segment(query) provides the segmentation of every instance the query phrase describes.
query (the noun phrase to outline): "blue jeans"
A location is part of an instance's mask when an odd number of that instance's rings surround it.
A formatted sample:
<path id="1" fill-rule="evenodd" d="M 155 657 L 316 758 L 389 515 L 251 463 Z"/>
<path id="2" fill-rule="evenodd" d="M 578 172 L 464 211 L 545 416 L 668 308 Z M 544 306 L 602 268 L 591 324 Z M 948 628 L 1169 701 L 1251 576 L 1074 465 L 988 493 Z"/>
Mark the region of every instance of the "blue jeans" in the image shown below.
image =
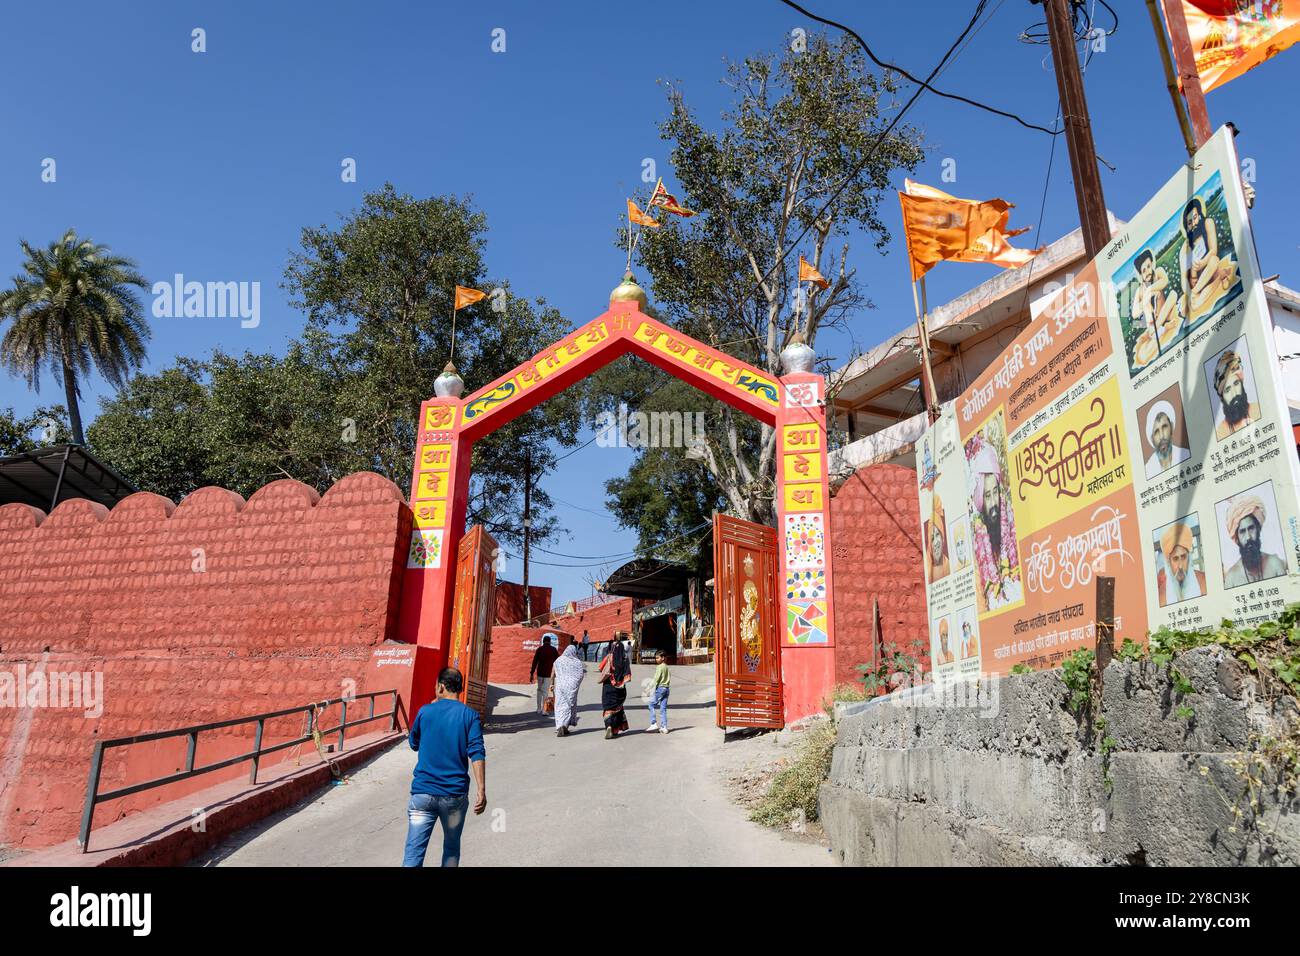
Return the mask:
<path id="1" fill-rule="evenodd" d="M 417 793 L 412 794 L 408 806 L 409 823 L 403 863 L 403 867 L 422 867 L 435 823 L 441 820 L 444 834 L 441 866 L 446 867 L 457 867 L 459 862 L 461 838 L 468 808 L 468 795 L 452 796 L 439 796 Z"/>
<path id="2" fill-rule="evenodd" d="M 666 685 L 653 688 L 649 704 L 650 717 L 652 724 L 657 723 L 658 727 L 666 729 L 668 725 L 667 718 L 667 703 L 669 695 L 669 689 Z M 656 720 L 656 708 L 658 708 L 658 717 Z"/>

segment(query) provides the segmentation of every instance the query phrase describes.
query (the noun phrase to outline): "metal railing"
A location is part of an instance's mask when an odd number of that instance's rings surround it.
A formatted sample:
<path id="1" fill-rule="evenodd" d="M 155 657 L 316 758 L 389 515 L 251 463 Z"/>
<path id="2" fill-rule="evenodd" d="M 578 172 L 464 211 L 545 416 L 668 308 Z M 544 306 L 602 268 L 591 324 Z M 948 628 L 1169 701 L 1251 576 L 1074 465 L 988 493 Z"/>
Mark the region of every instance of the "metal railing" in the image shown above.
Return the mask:
<path id="1" fill-rule="evenodd" d="M 343 752 L 347 729 L 386 718 L 390 718 L 390 730 L 397 727 L 397 690 L 385 690 L 315 702 L 292 708 L 171 730 L 97 741 L 92 756 L 86 799 L 81 820 L 78 842 L 83 852 L 87 851 L 95 805 L 251 761 L 249 784 L 255 784 L 261 757 L 309 742 L 315 738 L 338 733 L 338 752 Z M 99 789 L 104 753 L 107 749 L 178 737 L 188 737 L 185 771 L 101 793 Z M 256 722 L 255 740 L 252 751 L 196 768 L 194 765 L 199 733 Z M 266 747 L 261 746 L 266 721 L 296 714 L 307 714 L 307 730 L 301 737 Z M 335 704 L 342 705 L 339 725 L 326 730 L 315 728 L 316 714 Z M 348 705 L 369 699 L 369 716 L 348 721 Z M 375 714 L 375 700 L 379 697 L 392 697 L 389 711 Z"/>

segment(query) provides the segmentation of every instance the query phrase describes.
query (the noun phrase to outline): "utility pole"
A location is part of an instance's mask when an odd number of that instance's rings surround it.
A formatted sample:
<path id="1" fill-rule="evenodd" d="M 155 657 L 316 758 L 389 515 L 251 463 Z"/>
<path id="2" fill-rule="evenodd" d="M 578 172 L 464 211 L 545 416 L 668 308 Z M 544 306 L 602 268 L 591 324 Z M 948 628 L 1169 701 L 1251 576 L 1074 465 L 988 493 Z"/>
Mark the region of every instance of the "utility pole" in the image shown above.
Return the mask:
<path id="1" fill-rule="evenodd" d="M 523 534 L 523 583 L 525 614 L 525 620 L 531 624 L 532 619 L 529 583 L 529 560 L 531 517 L 530 509 L 531 491 L 531 447 L 525 445 L 525 474 L 524 497 Z"/>
<path id="2" fill-rule="evenodd" d="M 1172 103 L 1182 132 L 1189 157 L 1194 155 L 1198 146 L 1181 97 L 1177 73 L 1157 7 L 1156 0 L 1146 0 L 1163 66 Z"/>
<path id="3" fill-rule="evenodd" d="M 1075 188 L 1087 259 L 1095 257 L 1110 239 L 1110 230 L 1075 43 L 1071 12 L 1072 0 L 1030 0 L 1044 6 Z"/>
<path id="4" fill-rule="evenodd" d="M 1161 0 L 1169 32 L 1173 54 L 1179 70 L 1179 81 L 1193 129 L 1197 149 L 1211 137 L 1211 127 L 1204 94 L 1196 67 L 1194 54 L 1181 0 Z"/>

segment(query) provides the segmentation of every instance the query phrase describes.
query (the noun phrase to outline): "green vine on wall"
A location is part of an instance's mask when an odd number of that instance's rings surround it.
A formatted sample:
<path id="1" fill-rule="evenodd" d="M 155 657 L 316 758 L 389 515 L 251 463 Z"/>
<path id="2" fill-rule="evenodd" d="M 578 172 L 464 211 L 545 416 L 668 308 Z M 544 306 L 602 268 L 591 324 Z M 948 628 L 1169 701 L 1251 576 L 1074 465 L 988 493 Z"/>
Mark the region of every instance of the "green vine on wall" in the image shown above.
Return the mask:
<path id="1" fill-rule="evenodd" d="M 1173 664 L 1174 656 L 1200 647 L 1219 646 L 1245 666 L 1256 677 L 1265 698 L 1289 697 L 1300 703 L 1300 603 L 1289 605 L 1275 620 L 1244 627 L 1224 619 L 1218 626 L 1186 631 L 1163 626 L 1150 634 L 1146 648 L 1126 638 L 1115 655 L 1122 660 L 1135 663 L 1147 660 L 1166 669 L 1179 702 L 1174 712 L 1180 719 L 1191 720 L 1196 712 L 1184 699 L 1197 691 L 1194 683 Z M 1265 839 L 1273 834 L 1263 819 L 1264 800 L 1270 793 L 1283 804 L 1300 796 L 1300 721 L 1293 721 L 1288 733 L 1279 737 L 1251 733 L 1245 751 L 1225 762 L 1241 782 L 1241 790 L 1234 795 L 1226 794 L 1211 777 L 1209 766 L 1200 766 L 1200 772 L 1214 787 L 1235 821 L 1228 831 L 1253 830 Z M 1110 751 L 1103 740 L 1103 757 Z"/>

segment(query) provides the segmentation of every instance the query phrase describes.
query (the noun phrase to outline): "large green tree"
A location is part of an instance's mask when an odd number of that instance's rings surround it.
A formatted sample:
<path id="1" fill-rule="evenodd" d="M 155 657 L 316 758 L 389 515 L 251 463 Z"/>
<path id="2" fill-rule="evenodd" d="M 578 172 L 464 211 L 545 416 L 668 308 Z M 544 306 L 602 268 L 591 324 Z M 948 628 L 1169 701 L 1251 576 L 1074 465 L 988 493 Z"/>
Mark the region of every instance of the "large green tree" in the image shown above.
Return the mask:
<path id="1" fill-rule="evenodd" d="M 106 246 L 79 238 L 71 228 L 59 239 L 41 250 L 22 240 L 23 274 L 14 277 L 12 288 L 0 293 L 0 320 L 10 320 L 0 344 L 0 364 L 38 391 L 42 371 L 50 372 L 63 384 L 73 439 L 78 445 L 86 443 L 79 406 L 80 384 L 93 369 L 112 385 L 120 387 L 135 368 L 141 366 L 150 333 L 136 289 L 149 287 L 131 259 L 112 253 Z"/>
<path id="2" fill-rule="evenodd" d="M 147 489 L 178 499 L 203 484 L 220 484 L 247 496 L 270 480 L 291 476 L 323 491 L 342 476 L 357 470 L 378 471 L 409 493 L 419 407 L 451 354 L 451 294 L 455 284 L 501 289 L 491 298 L 459 311 L 454 357 L 469 391 L 488 383 L 568 332 L 571 324 L 542 300 L 529 301 L 512 294 L 507 283 L 486 282 L 481 254 L 487 222 L 466 200 L 442 197 L 416 199 L 387 185 L 370 195 L 335 227 L 308 227 L 286 270 L 285 286 L 307 316 L 307 327 L 282 355 L 217 352 L 202 361 L 185 360 L 157 375 L 138 375 L 117 395 L 106 400 L 89 433 L 94 449 Z M 557 397 L 475 444 L 469 520 L 485 524 L 504 544 L 517 545 L 522 537 L 522 491 L 528 464 L 534 486 L 553 464 L 556 446 L 573 445 L 580 426 L 581 389 Z M 533 491 L 533 538 L 543 540 L 555 533 L 548 495 Z"/>
<path id="3" fill-rule="evenodd" d="M 207 391 L 203 380 L 206 373 L 203 362 L 183 358 L 176 366 L 155 374 L 137 373 L 115 395 L 102 397 L 99 413 L 87 428 L 91 451 L 142 490 L 160 494 L 177 501 L 198 488 L 211 483 L 211 445 L 209 441 Z"/>
<path id="4" fill-rule="evenodd" d="M 903 124 L 884 137 L 895 81 L 870 73 L 856 44 L 815 35 L 803 51 L 759 54 L 728 66 L 725 81 L 734 96 L 718 127 L 708 128 L 693 114 L 680 87 L 668 86 L 669 115 L 660 128 L 662 138 L 672 143 L 670 158 L 687 204 L 700 214 L 684 221 L 665 214 L 663 228 L 645 231 L 637 253 L 649 277 L 652 304 L 679 329 L 775 375 L 782 373 L 780 353 L 798 332 L 811 345 L 825 328 L 842 328 L 870 305 L 855 269 L 849 265 L 850 241 L 860 239 L 879 250 L 890 238 L 879 211 L 895 172 L 915 169 L 922 157 L 919 133 Z M 764 523 L 774 522 L 775 432 L 718 402 L 709 402 L 708 435 L 700 464 L 733 514 Z M 609 485 L 618 512 L 631 514 L 646 492 L 637 474 L 663 475 L 678 465 L 640 463 L 628 480 Z M 813 289 L 799 318 L 792 309 L 800 253 L 831 281 L 827 290 Z M 665 519 L 659 531 L 640 522 L 644 546 L 691 522 L 700 502 L 684 498 L 668 504 L 685 515 Z M 685 450 L 645 450 L 643 458 L 685 458 Z"/>
<path id="5" fill-rule="evenodd" d="M 309 327 L 329 333 L 337 371 L 345 379 L 335 409 L 371 433 L 372 467 L 408 488 L 416 436 L 414 427 L 420 403 L 432 394 L 434 380 L 452 354 L 452 297 L 455 284 L 495 290 L 493 296 L 458 312 L 453 358 L 469 392 L 488 383 L 571 331 L 571 323 L 541 298 L 531 302 L 512 294 L 507 283 L 488 280 L 482 258 L 487 221 L 467 200 L 448 197 L 414 199 L 385 184 L 337 227 L 303 229 L 300 251 L 291 257 L 285 285 L 308 316 Z M 554 462 L 554 448 L 575 445 L 586 391 L 577 386 L 475 443 L 469 520 L 485 524 L 503 542 L 516 545 L 522 540 L 523 485 L 527 477 L 535 485 Z M 533 492 L 533 539 L 543 541 L 555 532 L 548 496 Z"/>
<path id="6" fill-rule="evenodd" d="M 57 406 L 39 406 L 26 416 L 17 415 L 12 407 L 0 408 L 0 457 L 31 451 L 49 445 L 67 443 L 71 437 L 66 422 L 66 410 Z"/>

